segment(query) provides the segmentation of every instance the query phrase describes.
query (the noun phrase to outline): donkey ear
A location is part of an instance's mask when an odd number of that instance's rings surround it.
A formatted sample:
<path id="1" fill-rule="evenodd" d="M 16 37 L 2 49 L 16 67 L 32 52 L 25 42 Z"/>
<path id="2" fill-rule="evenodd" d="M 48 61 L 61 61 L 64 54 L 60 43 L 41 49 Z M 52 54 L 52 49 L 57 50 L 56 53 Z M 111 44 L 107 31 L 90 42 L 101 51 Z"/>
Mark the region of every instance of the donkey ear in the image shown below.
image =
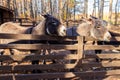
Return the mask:
<path id="1" fill-rule="evenodd" d="M 86 21 L 88 21 L 88 23 L 92 25 L 93 24 L 94 25 L 95 24 L 95 20 L 91 18 L 90 18 Z"/>
<path id="2" fill-rule="evenodd" d="M 105 26 L 107 26 L 109 24 L 106 20 L 102 20 L 102 24 Z"/>
<path id="3" fill-rule="evenodd" d="M 46 14 L 42 15 L 44 18 L 47 18 L 51 16 L 50 14 Z"/>
<path id="4" fill-rule="evenodd" d="M 95 19 L 99 19 L 97 17 L 90 15 L 90 18 Z"/>

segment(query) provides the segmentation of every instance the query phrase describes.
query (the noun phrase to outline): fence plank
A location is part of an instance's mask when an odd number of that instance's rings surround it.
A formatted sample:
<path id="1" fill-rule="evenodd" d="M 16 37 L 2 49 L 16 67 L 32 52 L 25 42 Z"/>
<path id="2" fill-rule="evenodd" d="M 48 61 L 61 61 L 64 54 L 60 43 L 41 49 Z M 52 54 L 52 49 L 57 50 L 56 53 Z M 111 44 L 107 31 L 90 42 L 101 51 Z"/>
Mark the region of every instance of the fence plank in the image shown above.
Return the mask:
<path id="1" fill-rule="evenodd" d="M 6 76 L 10 76 L 10 77 L 14 76 L 15 78 L 15 80 L 23 80 L 38 79 L 46 79 L 61 78 L 73 78 L 78 77 L 79 78 L 86 77 L 87 80 L 89 76 L 90 78 L 91 76 L 96 77 L 103 77 L 113 75 L 119 75 L 120 74 L 120 70 L 110 70 L 108 71 L 93 71 L 79 72 L 66 72 L 52 73 L 47 73 L 33 74 L 21 74 L 9 75 L 2 75 L 1 73 L 0 78 L 0 80 L 4 80 L 4 77 Z"/>
<path id="2" fill-rule="evenodd" d="M 12 48 L 15 49 L 30 50 L 34 50 L 47 49 L 53 49 L 58 50 L 62 49 L 71 50 L 77 50 L 77 45 L 56 45 L 42 44 L 0 44 L 0 49 Z"/>
<path id="3" fill-rule="evenodd" d="M 114 49 L 119 50 L 120 48 L 120 46 L 118 45 L 85 45 L 84 48 L 84 50 L 103 50 L 107 49 L 112 50 L 116 50 Z"/>
<path id="4" fill-rule="evenodd" d="M 112 36 L 111 41 L 120 41 L 120 37 L 118 36 Z M 91 37 L 85 37 L 85 41 L 96 41 L 98 40 Z"/>
<path id="5" fill-rule="evenodd" d="M 75 54 L 70 54 L 66 55 L 62 54 L 64 55 L 59 55 L 55 54 L 57 55 L 1 55 L 0 57 L 0 61 L 24 61 L 22 62 L 27 61 L 38 60 L 51 59 L 55 59 L 60 60 L 58 59 L 68 60 L 72 59 L 76 59 L 79 57 Z"/>
<path id="6" fill-rule="evenodd" d="M 97 58 L 106 59 L 115 60 L 120 59 L 120 54 L 119 53 L 115 54 L 117 53 L 102 53 L 100 54 L 85 54 L 85 58 L 87 59 L 88 58 Z"/>
<path id="7" fill-rule="evenodd" d="M 57 37 L 53 36 L 50 36 L 38 35 L 24 34 L 19 34 L 5 33 L 0 33 L 0 38 L 3 39 L 13 39 L 26 40 L 31 40 L 29 39 L 34 40 L 69 40 L 67 41 L 72 40 L 70 41 L 75 40 L 78 38 L 74 36 L 58 37 L 56 36 Z M 111 40 L 112 41 L 120 41 L 120 37 L 118 36 L 113 36 Z M 85 37 L 85 41 L 94 41 L 97 40 L 91 37 Z"/>
<path id="8" fill-rule="evenodd" d="M 3 39 L 12 39 L 25 40 L 68 40 L 69 41 L 70 40 L 71 41 L 76 39 L 76 37 L 70 36 L 63 37 L 57 36 L 59 37 L 55 36 L 51 36 L 39 35 L 35 35 L 31 34 L 33 35 L 29 34 L 19 34 L 5 33 L 0 33 L 0 38 Z"/>
<path id="9" fill-rule="evenodd" d="M 67 69 L 71 69 L 76 67 L 76 64 L 49 64 L 47 65 L 15 65 L 11 66 L 13 65 L 4 66 L 0 66 L 0 71 L 14 71 L 12 72 L 17 71 L 18 71 L 29 70 L 27 71 L 38 70 L 36 69 L 41 70 L 58 70 Z"/>
<path id="10" fill-rule="evenodd" d="M 119 67 L 120 68 L 120 61 L 107 61 L 107 62 L 99 62 L 99 63 L 98 62 L 86 62 L 86 63 L 84 63 L 81 65 L 82 67 L 86 67 L 87 66 L 87 67 L 110 67 L 113 68 L 114 67 L 115 68 L 115 67 L 118 68 Z M 80 65 L 79 65 L 80 66 Z"/>

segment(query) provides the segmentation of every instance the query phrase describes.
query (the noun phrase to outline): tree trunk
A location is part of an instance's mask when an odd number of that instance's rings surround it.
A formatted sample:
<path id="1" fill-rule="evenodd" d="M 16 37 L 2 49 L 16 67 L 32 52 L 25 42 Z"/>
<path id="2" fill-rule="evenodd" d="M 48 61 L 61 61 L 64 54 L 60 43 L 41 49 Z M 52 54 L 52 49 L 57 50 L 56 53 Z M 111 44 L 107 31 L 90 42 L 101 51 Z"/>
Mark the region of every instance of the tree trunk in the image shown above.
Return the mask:
<path id="1" fill-rule="evenodd" d="M 30 13 L 31 11 L 30 15 L 31 13 L 31 18 L 34 19 L 34 15 L 33 8 L 32 0 L 30 2 L 30 10 L 31 8 Z"/>
<path id="2" fill-rule="evenodd" d="M 109 9 L 109 17 L 108 18 L 109 22 L 111 22 L 112 14 L 112 4 L 113 0 L 110 0 L 109 6 L 110 4 Z"/>
<path id="3" fill-rule="evenodd" d="M 104 0 L 102 0 L 100 1 L 100 5 L 99 14 L 100 12 L 99 17 L 101 19 L 103 19 L 103 15 L 104 7 Z"/>
<path id="4" fill-rule="evenodd" d="M 53 9 L 52 4 L 52 0 L 49 1 L 50 5 L 50 14 L 53 15 Z"/>
<path id="5" fill-rule="evenodd" d="M 14 17 L 16 18 L 18 16 L 18 12 L 16 2 L 16 0 L 13 0 L 13 4 L 14 12 Z"/>
<path id="6" fill-rule="evenodd" d="M 41 8 L 42 14 L 45 14 L 46 12 L 45 4 L 45 0 L 41 0 Z"/>
<path id="7" fill-rule="evenodd" d="M 88 0 L 84 0 L 84 15 L 87 19 L 88 7 Z"/>
<path id="8" fill-rule="evenodd" d="M 37 15 L 38 8 L 37 10 L 38 5 L 37 4 L 37 0 L 35 0 L 35 5 L 34 3 L 35 8 L 34 6 L 35 10 L 35 20 L 37 20 L 37 17 L 38 13 Z"/>
<path id="9" fill-rule="evenodd" d="M 61 22 L 62 20 L 62 9 L 63 5 L 62 4 L 62 0 L 59 0 L 59 18 Z"/>
<path id="10" fill-rule="evenodd" d="M 116 13 L 118 12 L 117 9 L 118 4 L 118 0 L 116 0 L 115 9 L 115 25 L 117 25 L 118 18 L 118 14 Z"/>

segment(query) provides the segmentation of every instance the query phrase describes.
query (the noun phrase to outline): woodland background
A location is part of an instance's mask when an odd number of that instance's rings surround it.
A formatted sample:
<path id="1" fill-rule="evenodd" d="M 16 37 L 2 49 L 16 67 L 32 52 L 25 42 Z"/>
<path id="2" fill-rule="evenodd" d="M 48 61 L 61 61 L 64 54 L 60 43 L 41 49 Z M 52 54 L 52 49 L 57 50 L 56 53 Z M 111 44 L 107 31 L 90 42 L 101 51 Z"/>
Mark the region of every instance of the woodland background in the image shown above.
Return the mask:
<path id="1" fill-rule="evenodd" d="M 88 12 L 88 7 L 91 7 L 88 4 L 88 2 L 92 1 L 93 2 L 92 6 L 93 10 L 91 13 L 91 15 L 97 16 L 98 17 L 102 19 L 104 19 L 114 24 L 120 24 L 120 0 L 6 0 L 0 0 L 0 5 L 8 8 L 14 11 L 14 17 L 17 18 L 28 18 L 34 21 L 40 21 L 41 19 L 41 14 L 43 14 L 48 13 L 53 15 L 63 21 L 74 20 L 72 21 L 79 20 L 81 16 L 88 17 L 88 15 L 90 15 Z M 109 8 L 109 12 L 107 15 L 104 11 L 105 7 L 109 7 L 108 10 Z M 113 1 L 114 1 L 114 5 L 113 2 Z"/>

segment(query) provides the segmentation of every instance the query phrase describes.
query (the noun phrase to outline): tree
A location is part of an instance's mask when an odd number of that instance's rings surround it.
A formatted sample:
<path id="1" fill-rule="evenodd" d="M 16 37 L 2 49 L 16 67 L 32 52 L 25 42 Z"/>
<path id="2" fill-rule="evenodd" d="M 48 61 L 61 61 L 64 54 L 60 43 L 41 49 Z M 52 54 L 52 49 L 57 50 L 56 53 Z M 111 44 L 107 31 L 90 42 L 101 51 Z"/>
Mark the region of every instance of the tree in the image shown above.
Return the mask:
<path id="1" fill-rule="evenodd" d="M 100 6 L 99 9 L 100 7 L 99 12 L 99 18 L 102 19 L 103 19 L 103 15 L 104 7 L 104 0 L 101 0 L 100 2 Z"/>
<path id="2" fill-rule="evenodd" d="M 59 18 L 62 23 L 62 13 L 63 15 L 62 11 L 63 5 L 62 4 L 62 0 L 59 0 Z"/>
<path id="3" fill-rule="evenodd" d="M 110 4 L 109 9 L 109 17 L 108 18 L 109 22 L 111 22 L 112 14 L 112 6 L 113 0 L 110 0 L 109 6 Z"/>
<path id="4" fill-rule="evenodd" d="M 16 0 L 13 0 L 13 4 L 14 12 L 14 17 L 16 18 L 18 16 L 18 12 L 16 2 Z"/>
<path id="5" fill-rule="evenodd" d="M 88 7 L 88 0 L 84 0 L 84 16 L 87 17 Z"/>
<path id="6" fill-rule="evenodd" d="M 118 4 L 118 0 L 116 0 L 115 9 L 115 25 L 117 25 L 118 17 L 118 13 L 117 15 L 118 9 L 117 11 Z"/>

